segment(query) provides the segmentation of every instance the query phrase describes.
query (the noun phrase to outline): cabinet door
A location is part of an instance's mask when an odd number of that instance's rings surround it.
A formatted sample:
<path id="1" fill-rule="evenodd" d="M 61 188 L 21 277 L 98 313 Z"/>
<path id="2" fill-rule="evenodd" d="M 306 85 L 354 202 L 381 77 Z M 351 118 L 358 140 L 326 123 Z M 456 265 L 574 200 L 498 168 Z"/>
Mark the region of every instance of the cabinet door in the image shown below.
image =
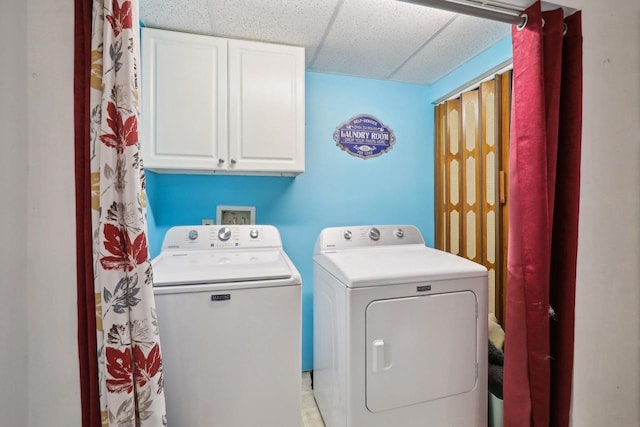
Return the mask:
<path id="1" fill-rule="evenodd" d="M 304 48 L 243 41 L 229 40 L 229 146 L 230 170 L 259 172 L 279 172 L 295 174 L 304 171 Z"/>
<path id="2" fill-rule="evenodd" d="M 170 169 L 213 170 L 226 168 L 227 148 L 227 41 L 219 38 L 144 28 L 142 32 L 142 151 L 146 169 Z"/>

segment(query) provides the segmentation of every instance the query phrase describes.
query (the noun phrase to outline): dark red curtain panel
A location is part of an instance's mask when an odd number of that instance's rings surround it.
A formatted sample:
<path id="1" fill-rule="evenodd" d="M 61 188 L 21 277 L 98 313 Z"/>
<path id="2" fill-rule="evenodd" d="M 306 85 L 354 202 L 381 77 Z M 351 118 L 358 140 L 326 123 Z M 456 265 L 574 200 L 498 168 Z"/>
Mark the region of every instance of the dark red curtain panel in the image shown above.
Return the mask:
<path id="1" fill-rule="evenodd" d="M 76 207 L 77 284 L 78 354 L 79 359 L 82 413 L 82 427 L 101 427 L 98 381 L 96 334 L 96 318 L 92 256 L 91 195 L 90 187 L 89 128 L 89 105 L 92 3 L 88 0 L 75 0 L 74 59 L 74 102 Z"/>
<path id="2" fill-rule="evenodd" d="M 576 162 L 579 173 L 581 121 L 566 124 L 565 120 L 573 120 L 581 108 L 581 84 L 578 89 L 565 88 L 570 77 L 567 70 L 580 69 L 574 64 L 564 64 L 569 53 L 563 51 L 563 11 L 559 10 L 541 13 L 540 1 L 525 10 L 529 21 L 523 29 L 513 28 L 513 93 L 509 187 L 510 209 L 504 388 L 504 420 L 506 426 L 550 426 L 550 395 L 563 394 L 567 404 L 566 408 L 553 407 L 566 412 L 566 424 L 556 424 L 557 414 L 553 415 L 553 425 L 568 425 L 573 348 L 573 290 L 575 286 L 575 255 L 567 258 L 564 247 L 558 248 L 559 241 L 564 245 L 577 245 L 577 217 L 579 182 L 575 167 L 566 164 Z M 568 369 L 569 375 L 560 379 L 552 375 L 551 359 L 561 352 L 554 347 L 562 343 L 562 369 Z M 568 263 L 573 264 L 573 277 L 556 277 L 556 269 Z M 561 216 L 570 226 L 576 226 L 570 233 L 554 219 Z M 567 124 L 571 129 L 570 134 L 578 137 L 577 141 L 565 138 Z M 552 254 L 559 254 L 552 271 Z M 551 327 L 557 340 L 551 341 Z M 568 182 L 567 173 L 575 177 Z M 568 208 L 567 203 L 576 205 Z"/>
<path id="3" fill-rule="evenodd" d="M 557 9 L 552 11 L 542 13 L 544 23 L 543 32 L 545 107 L 547 151 L 547 183 L 548 205 L 548 218 L 553 218 L 556 177 L 559 119 L 562 67 L 563 9 Z"/>
<path id="4" fill-rule="evenodd" d="M 550 286 L 550 302 L 555 311 L 555 315 L 551 321 L 551 397 L 550 402 L 551 426 L 569 426 L 574 350 L 575 289 L 578 233 L 582 120 L 582 48 L 581 13 L 577 12 L 565 20 L 567 30 L 563 40 L 563 60 L 557 164 L 556 204 L 553 229 Z"/>
<path id="5" fill-rule="evenodd" d="M 548 292 L 550 233 L 547 169 L 544 57 L 541 10 L 539 2 L 527 10 L 528 22 L 523 30 L 514 29 L 512 34 L 513 52 L 513 118 L 511 132 L 510 171 L 510 206 L 516 209 L 510 211 L 508 268 L 508 283 L 506 321 L 504 390 L 504 410 L 505 424 L 511 426 L 548 425 L 549 376 L 549 339 Z"/>

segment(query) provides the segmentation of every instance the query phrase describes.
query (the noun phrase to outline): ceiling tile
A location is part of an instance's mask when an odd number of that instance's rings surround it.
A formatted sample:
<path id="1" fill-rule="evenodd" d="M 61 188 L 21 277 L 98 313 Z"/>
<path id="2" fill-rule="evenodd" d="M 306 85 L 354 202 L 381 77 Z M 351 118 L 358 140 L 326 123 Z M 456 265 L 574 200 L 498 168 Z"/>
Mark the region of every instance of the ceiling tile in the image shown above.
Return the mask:
<path id="1" fill-rule="evenodd" d="M 431 84 L 510 34 L 512 26 L 502 23 L 461 15 L 406 63 L 400 70 L 390 78 L 394 80 L 416 82 L 424 84 Z"/>
<path id="2" fill-rule="evenodd" d="M 140 17 L 143 24 L 149 27 L 224 37 L 305 46 L 308 70 L 314 71 L 429 84 L 440 78 L 509 34 L 509 25 L 462 16 L 449 23 L 456 16 L 452 13 L 394 0 L 140 0 Z M 487 3 L 512 3 L 520 6 L 533 0 L 515 0 L 497 1 L 487 0 Z"/>
<path id="3" fill-rule="evenodd" d="M 310 65 L 311 71 L 330 72 L 384 79 L 399 66 L 430 37 L 436 32 L 454 15 L 449 12 L 427 8 L 407 3 L 385 0 L 345 0 L 340 9 L 330 30 L 315 59 Z"/>
<path id="4" fill-rule="evenodd" d="M 140 10 L 140 19 L 144 25 L 148 27 L 202 34 L 208 34 L 212 31 L 209 17 L 207 0 L 140 0 L 139 6 Z"/>
<path id="5" fill-rule="evenodd" d="M 308 60 L 314 56 L 317 46 L 321 41 L 335 9 L 341 0 L 266 0 L 209 0 L 210 13 L 212 24 L 212 35 L 293 45 L 306 47 L 306 55 Z"/>

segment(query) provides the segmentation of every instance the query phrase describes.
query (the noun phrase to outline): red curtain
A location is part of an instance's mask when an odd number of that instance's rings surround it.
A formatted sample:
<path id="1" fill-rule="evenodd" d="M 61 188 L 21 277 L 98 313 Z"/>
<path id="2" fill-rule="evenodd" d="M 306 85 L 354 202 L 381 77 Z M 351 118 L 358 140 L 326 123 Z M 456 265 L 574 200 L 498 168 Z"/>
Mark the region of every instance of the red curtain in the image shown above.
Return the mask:
<path id="1" fill-rule="evenodd" d="M 89 93 L 90 83 L 92 2 L 88 0 L 75 0 L 74 60 L 74 119 L 75 135 L 74 139 L 76 195 L 76 231 L 78 319 L 78 343 L 82 413 L 82 427 L 101 427 L 99 393 L 96 335 L 96 317 L 92 243 L 90 163 L 89 137 L 90 131 Z"/>
<path id="2" fill-rule="evenodd" d="M 568 426 L 570 417 L 571 395 L 574 352 L 574 334 L 575 294 L 580 182 L 580 170 L 582 119 L 582 47 L 581 16 L 579 12 L 565 19 L 567 31 L 563 39 L 562 74 L 560 109 L 560 122 L 558 143 L 557 166 L 559 179 L 556 185 L 552 247 L 550 287 L 550 302 L 556 313 L 551 323 L 551 404 L 550 409 L 552 426 Z"/>
<path id="3" fill-rule="evenodd" d="M 523 29 L 513 28 L 513 94 L 509 186 L 510 208 L 504 387 L 504 421 L 506 426 L 567 426 L 569 422 L 573 361 L 574 306 L 581 136 L 582 84 L 582 51 L 581 16 L 578 12 L 564 20 L 562 9 L 541 13 L 541 4 L 537 2 L 525 11 L 529 21 Z"/>

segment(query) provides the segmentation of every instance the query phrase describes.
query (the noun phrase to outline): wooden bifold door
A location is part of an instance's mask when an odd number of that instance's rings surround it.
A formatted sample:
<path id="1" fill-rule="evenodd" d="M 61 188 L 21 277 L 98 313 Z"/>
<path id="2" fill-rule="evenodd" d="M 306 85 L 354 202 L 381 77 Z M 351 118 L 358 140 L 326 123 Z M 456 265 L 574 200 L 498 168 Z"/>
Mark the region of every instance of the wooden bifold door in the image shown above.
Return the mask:
<path id="1" fill-rule="evenodd" d="M 508 158 L 511 93 L 511 70 L 479 84 L 479 88 L 462 93 L 458 98 L 448 100 L 436 106 L 435 113 L 435 210 L 435 247 L 485 265 L 489 272 L 489 312 L 493 313 L 504 326 L 504 303 L 506 295 L 506 268 L 508 209 L 506 189 L 506 180 L 508 176 Z"/>

